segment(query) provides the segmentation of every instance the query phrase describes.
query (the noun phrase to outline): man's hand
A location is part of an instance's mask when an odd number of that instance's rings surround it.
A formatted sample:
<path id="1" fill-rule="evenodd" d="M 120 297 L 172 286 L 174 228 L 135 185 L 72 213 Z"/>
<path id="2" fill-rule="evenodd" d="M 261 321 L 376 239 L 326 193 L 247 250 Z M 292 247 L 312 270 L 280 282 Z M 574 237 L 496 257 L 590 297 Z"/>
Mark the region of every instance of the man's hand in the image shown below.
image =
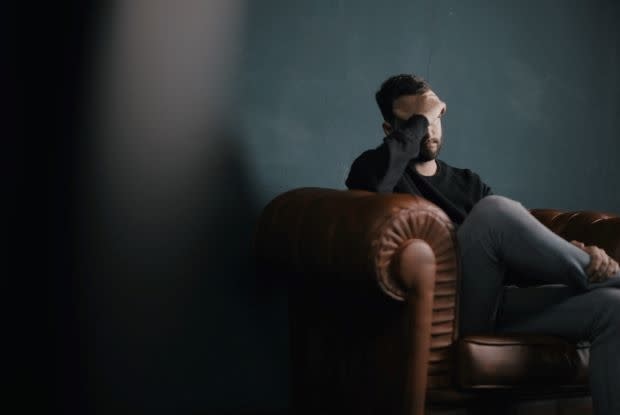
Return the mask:
<path id="1" fill-rule="evenodd" d="M 393 104 L 393 112 L 396 117 L 401 120 L 407 120 L 411 117 L 416 114 L 425 116 L 429 122 L 430 125 L 446 111 L 447 107 L 446 103 L 440 100 L 439 98 L 431 89 L 421 94 L 415 95 L 404 95 L 395 100 Z"/>
<path id="2" fill-rule="evenodd" d="M 592 283 L 605 281 L 620 271 L 620 266 L 613 258 L 609 257 L 604 250 L 595 246 L 586 246 L 581 242 L 574 240 L 570 242 L 590 255 L 591 260 L 585 272 L 588 274 L 588 281 Z"/>

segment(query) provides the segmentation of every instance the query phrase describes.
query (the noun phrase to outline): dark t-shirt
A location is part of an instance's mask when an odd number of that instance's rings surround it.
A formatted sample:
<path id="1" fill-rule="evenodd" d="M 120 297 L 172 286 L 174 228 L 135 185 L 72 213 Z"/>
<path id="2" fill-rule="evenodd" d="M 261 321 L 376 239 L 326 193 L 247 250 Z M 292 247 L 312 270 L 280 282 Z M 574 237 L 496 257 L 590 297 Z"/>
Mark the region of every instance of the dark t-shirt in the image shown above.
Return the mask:
<path id="1" fill-rule="evenodd" d="M 470 170 L 453 167 L 441 160 L 436 159 L 438 170 L 434 176 L 423 176 L 416 171 L 413 159 L 418 156 L 420 144 L 428 129 L 428 121 L 424 116 L 414 115 L 400 129 L 385 137 L 382 144 L 376 148 L 363 153 L 354 161 L 345 184 L 350 189 L 357 189 L 385 193 L 395 192 L 412 194 L 421 196 L 442 208 L 455 224 L 461 224 L 474 205 L 485 196 L 492 194 L 491 188 L 483 182 L 478 175 Z"/>

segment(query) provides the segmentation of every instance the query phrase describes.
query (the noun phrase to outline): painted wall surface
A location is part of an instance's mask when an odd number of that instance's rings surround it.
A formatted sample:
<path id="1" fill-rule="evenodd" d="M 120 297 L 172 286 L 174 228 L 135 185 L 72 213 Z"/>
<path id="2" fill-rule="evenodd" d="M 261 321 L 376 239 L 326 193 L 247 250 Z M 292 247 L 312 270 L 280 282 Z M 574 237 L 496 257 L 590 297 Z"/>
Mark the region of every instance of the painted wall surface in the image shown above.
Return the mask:
<path id="1" fill-rule="evenodd" d="M 381 4 L 362 1 L 272 2 L 249 3 L 246 43 L 240 73 L 240 116 L 244 121 L 244 138 L 254 161 L 263 202 L 283 190 L 300 186 L 342 187 L 351 161 L 364 150 L 381 144 L 381 116 L 374 102 L 374 92 L 388 75 L 414 72 L 426 78 L 449 107 L 443 122 L 445 142 L 440 158 L 455 166 L 469 168 L 479 173 L 495 192 L 521 201 L 527 207 L 606 210 L 620 214 L 620 189 L 615 181 L 620 177 L 620 107 L 618 3 L 613 1 L 482 1 L 467 2 L 457 1 L 398 1 Z"/>

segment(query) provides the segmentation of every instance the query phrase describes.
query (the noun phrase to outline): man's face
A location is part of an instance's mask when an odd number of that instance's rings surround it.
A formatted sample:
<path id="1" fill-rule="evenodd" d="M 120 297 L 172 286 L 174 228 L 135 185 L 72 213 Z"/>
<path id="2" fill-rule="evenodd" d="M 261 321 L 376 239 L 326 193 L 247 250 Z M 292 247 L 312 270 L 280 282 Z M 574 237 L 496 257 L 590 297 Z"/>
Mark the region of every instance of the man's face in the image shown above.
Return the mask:
<path id="1" fill-rule="evenodd" d="M 441 118 L 437 118 L 433 123 L 429 124 L 428 130 L 428 134 L 425 138 L 420 145 L 420 151 L 418 156 L 418 160 L 423 161 L 427 161 L 435 159 L 439 154 L 443 144 L 442 137 L 442 131 Z"/>
<path id="2" fill-rule="evenodd" d="M 429 90 L 422 94 L 412 95 L 404 95 L 395 100 L 393 104 L 393 112 L 397 119 L 394 126 L 384 122 L 384 131 L 388 134 L 406 120 L 415 114 L 423 113 L 424 110 L 421 96 L 435 93 Z M 417 161 L 429 161 L 435 159 L 438 155 L 442 146 L 442 131 L 441 118 L 437 118 L 433 122 L 429 124 L 427 137 L 425 136 L 420 145 L 420 150 Z"/>

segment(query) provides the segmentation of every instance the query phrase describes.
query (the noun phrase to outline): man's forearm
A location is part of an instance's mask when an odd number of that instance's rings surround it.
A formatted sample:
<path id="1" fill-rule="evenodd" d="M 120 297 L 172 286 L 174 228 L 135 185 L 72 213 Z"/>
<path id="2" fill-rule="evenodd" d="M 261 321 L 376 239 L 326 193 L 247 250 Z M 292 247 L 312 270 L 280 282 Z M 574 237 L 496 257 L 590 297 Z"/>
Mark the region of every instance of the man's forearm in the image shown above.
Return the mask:
<path id="1" fill-rule="evenodd" d="M 347 187 L 351 189 L 360 189 L 378 192 L 392 192 L 394 188 L 403 175 L 410 160 L 418 156 L 421 142 L 428 130 L 428 121 L 423 115 L 413 115 L 402 128 L 385 137 L 382 144 L 375 149 L 364 153 L 354 161 L 346 182 Z"/>

